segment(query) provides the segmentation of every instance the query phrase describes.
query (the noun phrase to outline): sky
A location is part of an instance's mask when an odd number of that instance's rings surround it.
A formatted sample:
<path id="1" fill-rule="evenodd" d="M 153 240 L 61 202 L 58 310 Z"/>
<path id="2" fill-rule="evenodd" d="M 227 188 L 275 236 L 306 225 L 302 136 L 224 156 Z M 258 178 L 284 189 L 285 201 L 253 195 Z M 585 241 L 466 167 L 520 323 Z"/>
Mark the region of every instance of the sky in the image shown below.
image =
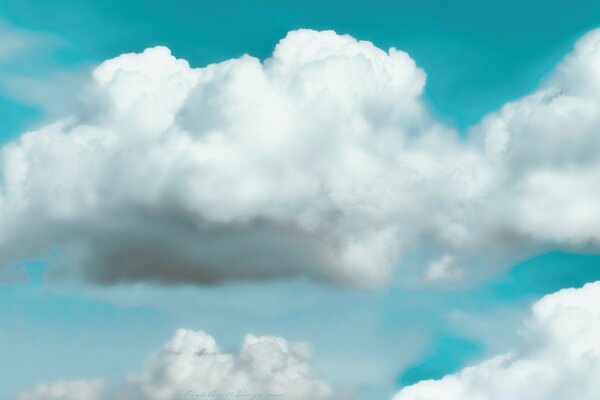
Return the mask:
<path id="1" fill-rule="evenodd" d="M 557 292 L 600 280 L 598 182 L 600 78 L 596 72 L 600 57 L 600 3 L 574 0 L 567 6 L 557 1 L 370 2 L 202 1 L 5 1 L 0 2 L 0 140 L 1 146 L 0 215 L 0 398 L 51 399 L 42 384 L 55 382 L 56 399 L 180 398 L 186 390 L 235 390 L 249 381 L 244 391 L 258 393 L 293 387 L 290 398 L 417 399 L 419 394 L 452 393 L 459 399 L 481 392 L 494 399 L 498 384 L 480 376 L 509 380 L 516 360 L 562 372 L 555 360 L 572 357 L 555 351 L 566 342 L 585 343 L 584 328 L 598 328 L 597 285 Z M 184 354 L 195 347 L 217 359 L 227 352 L 234 360 L 220 378 L 206 378 L 205 368 L 221 373 L 212 358 L 200 358 L 184 383 L 168 383 L 188 363 L 162 354 Z M 583 329 L 564 333 L 544 309 L 565 303 L 596 320 L 556 314 Z M 567 374 L 594 393 L 576 357 Z M 282 375 L 256 375 L 263 365 L 285 359 Z M 557 347 L 535 348 L 540 330 L 553 339 Z M 573 383 L 548 377 L 568 397 Z M 496 366 L 494 355 L 517 354 Z M 459 372 L 475 364 L 475 379 Z M 164 373 L 165 388 L 151 379 Z M 549 399 L 534 391 L 530 398 Z M 256 342 L 248 334 L 267 337 Z"/>

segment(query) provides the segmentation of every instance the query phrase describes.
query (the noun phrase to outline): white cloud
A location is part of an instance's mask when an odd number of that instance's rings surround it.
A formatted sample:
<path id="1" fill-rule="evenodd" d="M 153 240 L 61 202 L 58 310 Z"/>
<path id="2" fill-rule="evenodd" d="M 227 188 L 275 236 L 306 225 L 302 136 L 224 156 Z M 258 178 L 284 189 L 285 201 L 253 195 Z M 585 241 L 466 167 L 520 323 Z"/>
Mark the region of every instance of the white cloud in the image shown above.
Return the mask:
<path id="1" fill-rule="evenodd" d="M 0 63 L 6 62 L 17 57 L 22 56 L 33 50 L 39 49 L 42 46 L 51 44 L 56 39 L 46 34 L 38 33 L 33 31 L 17 28 L 0 19 L 0 36 L 3 40 L 0 40 Z"/>
<path id="2" fill-rule="evenodd" d="M 600 383 L 597 378 L 600 373 L 600 309 L 600 282 L 595 282 L 578 289 L 566 289 L 544 297 L 533 306 L 532 315 L 524 330 L 523 340 L 518 349 L 509 354 L 501 355 L 438 380 L 426 380 L 403 389 L 392 399 L 397 400 L 498 400 L 506 399 L 523 400 L 546 400 L 569 399 L 591 400 L 597 398 L 600 391 Z"/>
<path id="3" fill-rule="evenodd" d="M 547 84 L 537 92 L 489 116 L 465 138 L 431 118 L 420 99 L 426 76 L 406 53 L 392 49 L 386 53 L 371 44 L 330 32 L 291 31 L 264 63 L 249 56 L 193 69 L 162 46 L 108 60 L 95 69 L 85 107 L 70 118 L 28 133 L 2 150 L 2 183 L 0 187 L 0 255 L 4 264 L 56 250 L 62 270 L 101 284 L 128 281 L 204 284 L 235 280 L 259 280 L 297 276 L 356 285 L 373 285 L 385 281 L 407 252 L 424 252 L 431 256 L 419 270 L 429 279 L 482 276 L 496 267 L 553 247 L 579 251 L 598 251 L 600 164 L 595 156 L 600 148 L 599 126 L 600 73 L 594 67 L 600 58 L 600 33 L 594 32 L 580 41 Z"/>
<path id="4" fill-rule="evenodd" d="M 106 399 L 107 390 L 106 383 L 101 380 L 92 380 L 88 381 L 82 380 L 76 381 L 62 381 L 54 383 L 47 383 L 41 384 L 32 391 L 26 393 L 22 393 L 17 396 L 17 400 L 39 400 L 43 399 L 54 400 L 99 400 Z"/>
<path id="5" fill-rule="evenodd" d="M 72 113 L 77 109 L 80 100 L 79 95 L 81 85 L 89 80 L 89 72 L 90 66 L 82 62 L 70 65 L 68 70 L 64 70 L 63 61 L 55 54 L 59 51 L 66 55 L 75 49 L 65 39 L 53 32 L 41 31 L 20 28 L 0 19 L 0 91 L 2 96 L 15 102 L 39 109 L 46 116 L 50 118 L 63 117 Z"/>
<path id="6" fill-rule="evenodd" d="M 425 272 L 425 280 L 432 282 L 437 281 L 441 281 L 456 280 L 461 278 L 463 273 L 462 269 L 455 264 L 453 257 L 445 255 L 440 258 L 433 261 L 429 264 Z"/>
<path id="7" fill-rule="evenodd" d="M 217 398 L 228 393 L 239 393 L 238 398 L 281 398 L 298 400 L 331 399 L 334 393 L 326 383 L 317 378 L 307 360 L 310 355 L 310 347 L 305 343 L 291 344 L 279 337 L 246 335 L 238 353 L 229 353 L 220 349 L 213 338 L 203 332 L 180 329 L 172 339 L 162 349 L 147 360 L 141 373 L 128 376 L 119 385 L 111 386 L 102 380 L 78 381 L 65 381 L 41 384 L 34 390 L 17 395 L 16 400 L 167 400 L 189 398 Z M 220 398 L 236 398 L 232 395 Z"/>

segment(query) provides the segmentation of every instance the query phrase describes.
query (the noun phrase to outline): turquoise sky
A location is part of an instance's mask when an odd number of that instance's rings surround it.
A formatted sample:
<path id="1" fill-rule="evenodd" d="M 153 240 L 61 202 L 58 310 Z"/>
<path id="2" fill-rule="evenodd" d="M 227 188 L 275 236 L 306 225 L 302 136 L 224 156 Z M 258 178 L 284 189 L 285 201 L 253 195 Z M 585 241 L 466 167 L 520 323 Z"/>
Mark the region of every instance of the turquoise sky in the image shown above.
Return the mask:
<path id="1" fill-rule="evenodd" d="M 27 263 L 32 281 L 0 285 L 0 399 L 43 381 L 101 377 L 115 379 L 137 369 L 145 356 L 166 341 L 176 328 L 183 326 L 207 331 L 225 346 L 234 346 L 245 333 L 271 334 L 314 343 L 317 365 L 332 382 L 356 381 L 364 398 L 387 398 L 401 386 L 426 378 L 436 378 L 505 349 L 531 302 L 548 292 L 600 279 L 600 256 L 551 253 L 527 261 L 474 286 L 425 292 L 402 286 L 399 277 L 384 287 L 372 290 L 332 289 L 301 281 L 203 288 L 159 288 L 146 286 L 97 288 L 74 282 L 47 283 L 43 278 L 44 263 Z M 600 25 L 600 2 L 592 0 L 552 1 L 531 0 L 399 1 L 179 1 L 5 0 L 0 3 L 0 19 L 11 26 L 49 39 L 16 60 L 0 60 L 0 74 L 11 77 L 17 72 L 36 82 L 60 82 L 60 77 L 84 74 L 90 67 L 106 58 L 160 44 L 170 47 L 175 55 L 199 66 L 248 53 L 264 58 L 288 31 L 299 28 L 330 29 L 370 41 L 383 48 L 394 47 L 407 51 L 428 74 L 426 97 L 437 116 L 463 130 L 494 109 L 533 90 L 582 34 Z M 56 104 L 48 104 L 48 96 L 0 85 L 0 137 L 3 142 L 62 114 L 60 104 L 77 94 L 66 91 L 56 94 Z"/>

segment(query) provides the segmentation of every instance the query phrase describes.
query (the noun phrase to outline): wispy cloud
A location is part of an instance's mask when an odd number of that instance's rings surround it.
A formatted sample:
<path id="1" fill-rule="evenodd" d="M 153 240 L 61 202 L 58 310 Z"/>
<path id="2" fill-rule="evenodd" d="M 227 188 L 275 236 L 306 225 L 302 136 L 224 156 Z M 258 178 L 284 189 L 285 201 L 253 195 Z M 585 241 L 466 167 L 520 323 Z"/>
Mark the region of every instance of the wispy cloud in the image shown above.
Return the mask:
<path id="1" fill-rule="evenodd" d="M 81 100 L 77 94 L 89 76 L 90 65 L 84 61 L 72 63 L 66 69 L 63 61 L 57 54 L 68 54 L 74 50 L 72 44 L 58 34 L 50 32 L 19 28 L 4 21 L 0 20 L 0 95 L 9 100 L 39 110 L 45 120 L 59 118 L 69 115 L 74 111 Z"/>

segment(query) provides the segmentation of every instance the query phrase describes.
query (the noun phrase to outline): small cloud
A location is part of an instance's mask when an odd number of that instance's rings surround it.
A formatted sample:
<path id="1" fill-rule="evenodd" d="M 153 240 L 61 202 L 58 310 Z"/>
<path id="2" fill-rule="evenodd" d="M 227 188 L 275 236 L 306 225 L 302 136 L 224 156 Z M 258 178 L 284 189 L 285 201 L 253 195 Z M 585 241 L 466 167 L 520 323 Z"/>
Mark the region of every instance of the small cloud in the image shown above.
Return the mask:
<path id="1" fill-rule="evenodd" d="M 445 255 L 440 258 L 431 262 L 428 266 L 425 272 L 425 279 L 427 282 L 446 281 L 455 281 L 461 279 L 465 272 L 456 264 L 454 258 L 449 255 Z"/>
<path id="2" fill-rule="evenodd" d="M 307 359 L 298 354 L 296 346 L 279 337 L 246 335 L 238 352 L 231 353 L 221 350 L 212 337 L 203 332 L 180 329 L 164 347 L 149 358 L 141 372 L 129 376 L 116 386 L 111 386 L 103 380 L 63 381 L 39 384 L 35 389 L 17 395 L 15 400 L 120 400 L 124 399 L 147 400 L 198 398 L 281 398 L 294 400 L 333 399 L 334 394 L 331 388 L 315 375 Z"/>

